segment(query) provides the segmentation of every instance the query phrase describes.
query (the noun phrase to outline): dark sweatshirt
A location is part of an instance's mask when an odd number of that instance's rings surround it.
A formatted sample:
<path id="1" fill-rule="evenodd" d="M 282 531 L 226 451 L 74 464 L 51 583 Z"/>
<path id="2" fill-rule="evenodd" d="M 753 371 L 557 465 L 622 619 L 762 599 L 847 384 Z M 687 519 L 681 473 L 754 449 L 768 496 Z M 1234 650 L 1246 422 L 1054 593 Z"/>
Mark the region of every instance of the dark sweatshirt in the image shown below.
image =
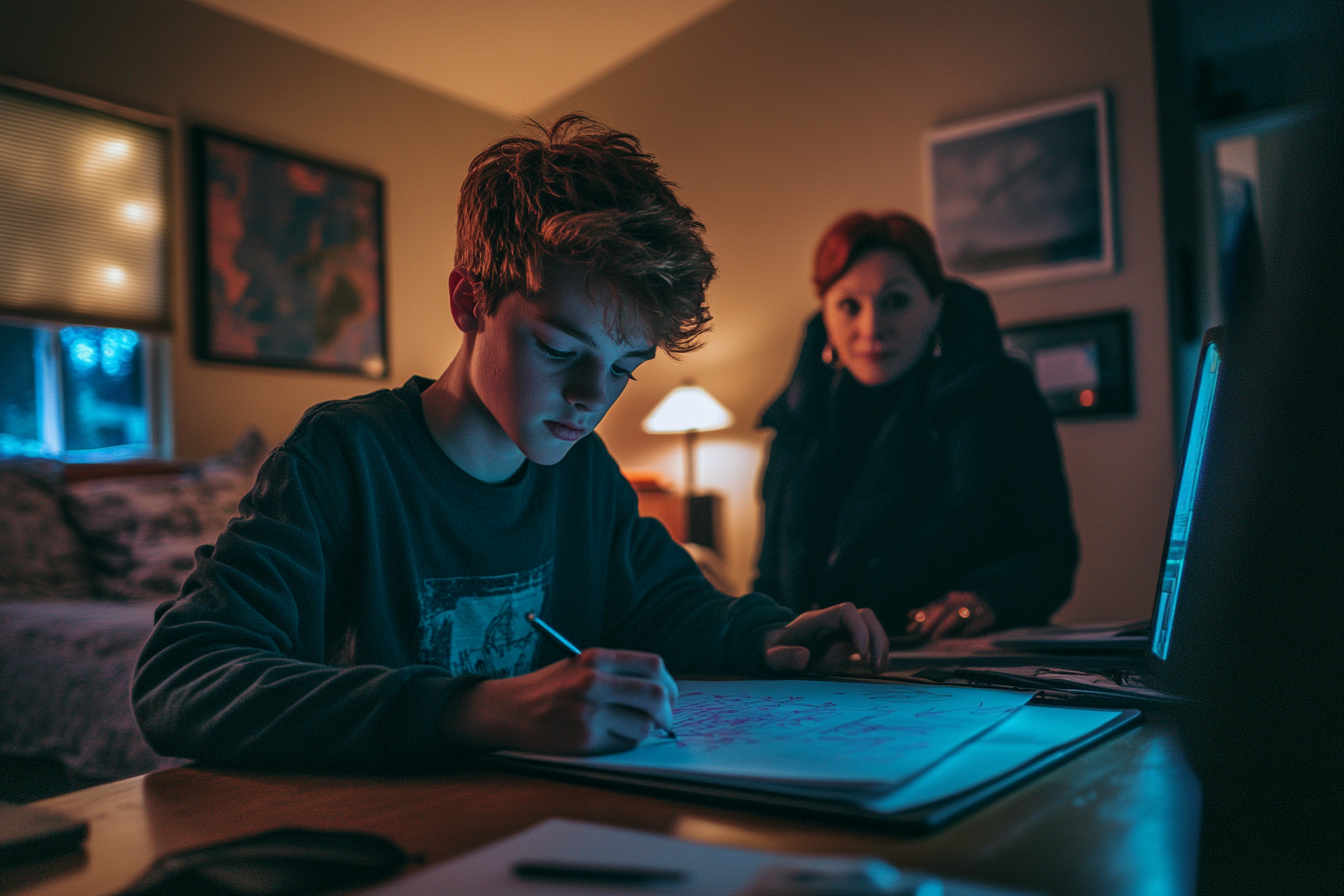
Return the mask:
<path id="1" fill-rule="evenodd" d="M 534 611 L 579 645 L 629 648 L 661 653 L 672 672 L 758 670 L 762 633 L 793 615 L 760 594 L 735 599 L 712 588 L 659 522 L 638 517 L 637 499 L 598 437 L 587 436 L 553 467 L 527 463 L 505 484 L 485 484 L 459 469 L 437 446 L 424 420 L 419 394 L 431 381 L 416 377 L 400 388 L 314 406 L 265 462 L 239 513 L 213 547 L 204 545 L 179 598 L 160 606 L 131 688 L 135 715 L 149 743 L 160 753 L 222 764 L 269 768 L 396 770 L 443 766 L 455 761 L 437 730 L 445 703 L 465 682 L 525 673 L 562 657 L 524 621 Z"/>

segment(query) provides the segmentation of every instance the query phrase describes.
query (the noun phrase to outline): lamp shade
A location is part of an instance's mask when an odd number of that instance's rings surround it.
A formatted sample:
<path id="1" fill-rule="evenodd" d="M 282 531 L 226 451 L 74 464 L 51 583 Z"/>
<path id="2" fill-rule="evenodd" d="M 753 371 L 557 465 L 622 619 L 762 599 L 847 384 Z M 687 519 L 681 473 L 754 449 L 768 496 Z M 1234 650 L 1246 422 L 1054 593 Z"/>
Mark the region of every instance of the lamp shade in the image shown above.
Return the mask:
<path id="1" fill-rule="evenodd" d="M 715 431 L 729 427 L 734 419 L 731 412 L 700 386 L 687 384 L 676 387 L 663 398 L 643 421 L 642 427 L 645 432 L 659 434 Z"/>

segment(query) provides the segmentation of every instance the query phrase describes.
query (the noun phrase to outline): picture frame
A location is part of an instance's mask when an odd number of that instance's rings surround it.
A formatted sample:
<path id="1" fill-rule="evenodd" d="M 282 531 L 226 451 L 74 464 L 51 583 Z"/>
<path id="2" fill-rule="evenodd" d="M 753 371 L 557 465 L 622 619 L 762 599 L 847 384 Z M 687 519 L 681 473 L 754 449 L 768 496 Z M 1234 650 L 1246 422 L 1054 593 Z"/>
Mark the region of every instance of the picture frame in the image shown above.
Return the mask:
<path id="1" fill-rule="evenodd" d="M 1131 345 L 1130 313 L 1125 309 L 1086 316 L 1046 320 L 1002 328 L 1003 343 L 1008 354 L 1024 362 L 1031 370 L 1051 412 L 1058 418 L 1069 418 L 1133 414 L 1135 407 Z"/>
<path id="2" fill-rule="evenodd" d="M 1117 268 L 1109 95 L 1102 89 L 999 113 L 934 127 L 924 134 L 925 203 L 946 271 L 986 289 L 1007 289 L 1111 273 Z"/>
<path id="3" fill-rule="evenodd" d="M 382 379 L 388 370 L 382 180 L 373 174 L 200 125 L 191 127 L 192 177 L 195 235 L 196 350 L 200 360 L 350 374 Z"/>

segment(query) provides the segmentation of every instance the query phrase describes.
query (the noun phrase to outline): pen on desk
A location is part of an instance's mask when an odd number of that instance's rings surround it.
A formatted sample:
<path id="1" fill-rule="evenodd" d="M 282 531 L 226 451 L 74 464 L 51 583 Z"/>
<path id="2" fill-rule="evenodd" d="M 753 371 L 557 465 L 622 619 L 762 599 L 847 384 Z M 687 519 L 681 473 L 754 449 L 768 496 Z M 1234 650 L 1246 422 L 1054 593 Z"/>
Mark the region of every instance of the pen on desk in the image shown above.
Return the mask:
<path id="1" fill-rule="evenodd" d="M 581 652 L 576 646 L 551 626 L 541 619 L 534 613 L 528 612 L 526 616 L 527 621 L 546 639 L 572 656 L 578 656 Z M 676 739 L 676 735 L 671 728 L 661 729 L 669 738 Z"/>
<path id="2" fill-rule="evenodd" d="M 520 878 L 560 882 L 634 886 L 682 882 L 686 876 L 685 872 L 676 870 L 613 865 L 560 862 L 524 861 L 512 865 L 512 873 Z"/>

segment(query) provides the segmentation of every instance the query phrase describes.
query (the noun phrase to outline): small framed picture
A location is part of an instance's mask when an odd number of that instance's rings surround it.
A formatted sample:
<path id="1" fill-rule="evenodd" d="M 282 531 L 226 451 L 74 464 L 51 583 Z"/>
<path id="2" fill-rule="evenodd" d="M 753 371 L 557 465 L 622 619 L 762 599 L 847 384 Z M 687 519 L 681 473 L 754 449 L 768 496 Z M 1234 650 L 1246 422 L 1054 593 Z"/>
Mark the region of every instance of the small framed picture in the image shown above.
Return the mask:
<path id="1" fill-rule="evenodd" d="M 1102 415 L 1132 414 L 1135 410 L 1130 345 L 1130 313 L 1122 310 L 1092 316 L 1044 321 L 1003 328 L 1002 332 L 1006 351 L 1032 368 L 1038 386 L 1055 416 L 1063 418 Z"/>
<path id="2" fill-rule="evenodd" d="M 387 371 L 382 182 L 377 176 L 199 126 L 192 128 L 193 178 L 196 248 L 196 341 L 198 357 L 205 360 L 345 373 L 381 378 Z"/>
<path id="3" fill-rule="evenodd" d="M 924 141 L 926 204 L 946 270 L 988 289 L 1004 289 L 1109 273 L 1116 269 L 1108 94 L 1099 90 L 1007 112 L 939 126 L 927 132 Z"/>

